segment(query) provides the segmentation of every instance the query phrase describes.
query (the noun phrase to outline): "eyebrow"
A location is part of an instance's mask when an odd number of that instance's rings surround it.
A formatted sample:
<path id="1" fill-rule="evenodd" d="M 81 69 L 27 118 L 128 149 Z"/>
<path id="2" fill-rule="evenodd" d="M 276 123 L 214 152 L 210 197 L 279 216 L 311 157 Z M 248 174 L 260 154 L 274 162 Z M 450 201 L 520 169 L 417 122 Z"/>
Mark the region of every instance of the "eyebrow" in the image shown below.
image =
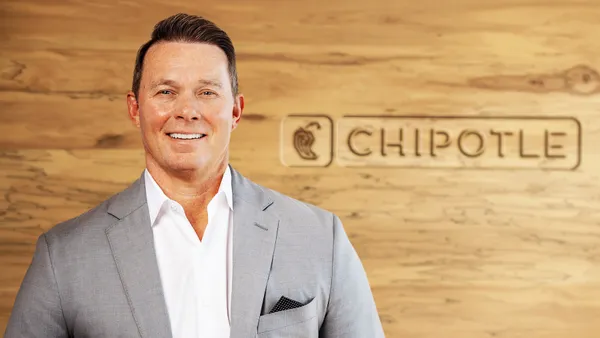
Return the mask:
<path id="1" fill-rule="evenodd" d="M 173 87 L 178 87 L 178 85 L 176 81 L 168 79 L 160 79 L 156 81 L 151 83 L 150 88 L 155 88 L 162 85 L 172 86 Z M 223 88 L 222 84 L 218 81 L 211 80 L 207 79 L 202 79 L 198 81 L 199 84 L 203 85 L 214 86 L 212 87 Z"/>

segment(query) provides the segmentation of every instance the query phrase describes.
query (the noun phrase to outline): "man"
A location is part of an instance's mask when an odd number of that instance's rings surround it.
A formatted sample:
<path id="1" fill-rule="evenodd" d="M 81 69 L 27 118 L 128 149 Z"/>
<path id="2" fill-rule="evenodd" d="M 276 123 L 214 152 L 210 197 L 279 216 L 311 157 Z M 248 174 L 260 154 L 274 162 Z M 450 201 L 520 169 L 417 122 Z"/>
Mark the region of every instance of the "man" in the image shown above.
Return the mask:
<path id="1" fill-rule="evenodd" d="M 337 216 L 320 208 L 291 198 L 252 182 L 228 164 L 230 134 L 239 123 L 244 107 L 244 97 L 238 91 L 234 48 L 227 34 L 211 22 L 200 17 L 179 14 L 158 22 L 150 40 L 140 48 L 136 61 L 132 90 L 127 96 L 128 113 L 133 123 L 140 129 L 145 151 L 146 169 L 132 185 L 86 213 L 58 225 L 39 237 L 34 257 L 21 286 L 4 337 L 345 337 L 376 338 L 384 335 L 365 271 Z"/>

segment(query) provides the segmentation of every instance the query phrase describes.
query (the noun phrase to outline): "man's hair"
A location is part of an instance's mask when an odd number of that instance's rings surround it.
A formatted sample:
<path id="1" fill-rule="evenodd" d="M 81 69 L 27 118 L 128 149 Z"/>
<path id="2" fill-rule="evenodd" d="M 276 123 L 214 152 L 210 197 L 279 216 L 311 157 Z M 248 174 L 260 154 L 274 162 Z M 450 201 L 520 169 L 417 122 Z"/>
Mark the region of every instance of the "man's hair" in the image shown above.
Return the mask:
<path id="1" fill-rule="evenodd" d="M 232 90 L 234 96 L 238 94 L 238 86 L 235 51 L 232 41 L 226 33 L 212 22 L 202 17 L 180 13 L 169 17 L 157 23 L 151 35 L 151 39 L 139 48 L 137 55 L 133 76 L 132 90 L 137 98 L 139 92 L 144 60 L 147 52 L 152 45 L 161 41 L 200 43 L 205 43 L 217 46 L 224 52 L 228 60 L 228 68 Z"/>

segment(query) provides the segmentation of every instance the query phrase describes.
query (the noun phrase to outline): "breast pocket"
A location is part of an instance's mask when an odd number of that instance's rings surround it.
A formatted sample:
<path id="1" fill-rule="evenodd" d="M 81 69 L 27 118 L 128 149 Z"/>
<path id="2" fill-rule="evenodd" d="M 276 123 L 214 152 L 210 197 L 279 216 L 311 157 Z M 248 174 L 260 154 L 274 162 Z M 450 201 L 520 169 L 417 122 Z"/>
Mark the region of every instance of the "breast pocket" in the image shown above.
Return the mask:
<path id="1" fill-rule="evenodd" d="M 318 338 L 317 298 L 315 297 L 307 304 L 297 308 L 281 311 L 260 316 L 258 324 L 257 338 L 271 338 L 282 337 L 291 338 L 295 337 L 310 338 Z"/>

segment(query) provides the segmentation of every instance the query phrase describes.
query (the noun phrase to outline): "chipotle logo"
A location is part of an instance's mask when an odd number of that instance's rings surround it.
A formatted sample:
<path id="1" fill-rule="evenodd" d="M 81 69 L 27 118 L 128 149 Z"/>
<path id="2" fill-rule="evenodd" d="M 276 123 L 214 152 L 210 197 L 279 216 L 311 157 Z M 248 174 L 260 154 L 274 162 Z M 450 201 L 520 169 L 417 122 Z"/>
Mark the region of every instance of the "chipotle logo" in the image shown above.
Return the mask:
<path id="1" fill-rule="evenodd" d="M 311 122 L 304 127 L 300 127 L 294 132 L 293 137 L 293 143 L 294 147 L 298 154 L 302 159 L 309 160 L 317 160 L 318 156 L 312 149 L 315 139 L 314 133 L 311 129 L 315 127 L 318 131 L 321 127 L 318 122 Z"/>
<path id="2" fill-rule="evenodd" d="M 389 116 L 347 115 L 337 119 L 334 128 L 332 119 L 322 115 L 292 115 L 284 118 L 281 130 L 282 134 L 281 157 L 283 164 L 290 166 L 328 166 L 334 157 L 338 166 L 353 167 L 405 167 L 511 169 L 576 170 L 581 162 L 581 126 L 579 121 L 572 117 L 476 116 Z"/>

